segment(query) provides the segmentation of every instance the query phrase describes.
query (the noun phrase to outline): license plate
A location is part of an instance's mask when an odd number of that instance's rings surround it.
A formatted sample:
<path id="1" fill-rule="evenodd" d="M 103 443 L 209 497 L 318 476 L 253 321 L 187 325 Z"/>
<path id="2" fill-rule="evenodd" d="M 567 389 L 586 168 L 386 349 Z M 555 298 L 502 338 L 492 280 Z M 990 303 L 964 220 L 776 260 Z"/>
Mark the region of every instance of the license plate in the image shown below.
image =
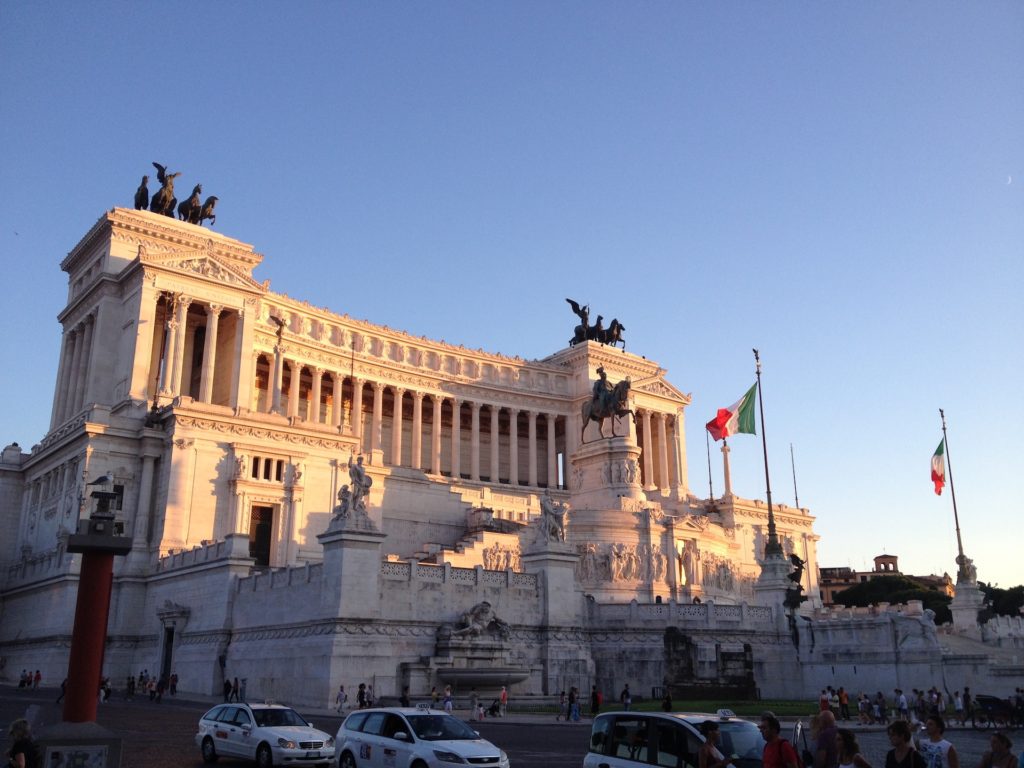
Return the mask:
<path id="1" fill-rule="evenodd" d="M 305 759 L 318 759 L 322 754 L 318 751 L 307 751 L 305 755 Z"/>

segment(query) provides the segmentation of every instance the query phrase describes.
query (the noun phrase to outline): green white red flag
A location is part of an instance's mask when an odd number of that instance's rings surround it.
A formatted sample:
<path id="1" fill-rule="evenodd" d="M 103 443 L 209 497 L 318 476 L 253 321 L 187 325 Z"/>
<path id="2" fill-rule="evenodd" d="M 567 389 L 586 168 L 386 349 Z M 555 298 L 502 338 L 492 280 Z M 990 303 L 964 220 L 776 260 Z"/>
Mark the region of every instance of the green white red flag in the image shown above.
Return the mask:
<path id="1" fill-rule="evenodd" d="M 937 448 L 931 460 L 931 478 L 934 484 L 935 494 L 940 495 L 945 484 L 945 462 L 944 457 L 945 443 L 945 438 L 943 438 Z"/>
<path id="2" fill-rule="evenodd" d="M 755 421 L 755 405 L 757 386 L 756 382 L 737 402 L 727 408 L 718 409 L 716 417 L 706 424 L 707 429 L 715 441 L 723 439 L 738 433 L 756 434 Z"/>

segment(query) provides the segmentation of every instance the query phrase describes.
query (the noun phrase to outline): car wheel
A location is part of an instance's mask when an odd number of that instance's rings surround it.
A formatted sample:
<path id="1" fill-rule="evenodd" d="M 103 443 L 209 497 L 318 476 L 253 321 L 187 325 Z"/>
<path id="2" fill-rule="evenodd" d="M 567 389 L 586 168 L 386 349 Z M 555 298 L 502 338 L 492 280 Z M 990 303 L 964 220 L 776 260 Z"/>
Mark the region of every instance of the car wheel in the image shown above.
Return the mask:
<path id="1" fill-rule="evenodd" d="M 411 768 L 429 768 L 426 763 L 420 760 L 417 760 L 416 762 L 412 764 Z"/>
<path id="2" fill-rule="evenodd" d="M 265 743 L 261 743 L 256 752 L 256 765 L 260 768 L 272 768 L 273 764 L 273 757 L 270 747 Z"/>
<path id="3" fill-rule="evenodd" d="M 342 753 L 338 762 L 339 768 L 357 768 L 356 763 L 351 753 L 346 751 Z"/>
<path id="4" fill-rule="evenodd" d="M 205 763 L 213 763 L 217 762 L 218 758 L 212 738 L 206 737 L 203 741 L 201 745 L 202 758 Z"/>

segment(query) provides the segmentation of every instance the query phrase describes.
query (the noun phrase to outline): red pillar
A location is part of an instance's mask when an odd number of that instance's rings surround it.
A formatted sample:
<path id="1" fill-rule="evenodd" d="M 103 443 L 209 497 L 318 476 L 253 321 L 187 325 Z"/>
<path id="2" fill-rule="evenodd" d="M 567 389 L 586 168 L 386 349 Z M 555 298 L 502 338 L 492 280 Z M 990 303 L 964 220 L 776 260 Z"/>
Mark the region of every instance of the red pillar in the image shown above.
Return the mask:
<path id="1" fill-rule="evenodd" d="M 99 687 L 101 678 L 112 586 L 113 568 L 113 552 L 85 552 L 82 559 L 74 627 L 69 659 L 68 679 L 62 719 L 66 722 L 94 722 L 96 718 Z"/>

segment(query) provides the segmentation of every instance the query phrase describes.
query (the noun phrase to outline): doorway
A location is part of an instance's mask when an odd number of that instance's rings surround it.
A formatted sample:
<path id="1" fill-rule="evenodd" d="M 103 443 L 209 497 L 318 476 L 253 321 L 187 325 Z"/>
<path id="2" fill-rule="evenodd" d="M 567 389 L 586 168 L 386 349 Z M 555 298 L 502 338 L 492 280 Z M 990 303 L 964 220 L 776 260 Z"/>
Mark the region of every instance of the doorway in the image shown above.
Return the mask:
<path id="1" fill-rule="evenodd" d="M 174 634 L 174 626 L 166 626 L 164 629 L 164 641 L 162 658 L 161 662 L 160 677 L 165 680 L 169 679 L 171 673 L 173 652 Z"/>
<path id="2" fill-rule="evenodd" d="M 249 556 L 255 560 L 256 567 L 270 567 L 270 561 L 273 525 L 273 506 L 260 506 L 254 505 L 251 509 L 249 533 Z"/>

